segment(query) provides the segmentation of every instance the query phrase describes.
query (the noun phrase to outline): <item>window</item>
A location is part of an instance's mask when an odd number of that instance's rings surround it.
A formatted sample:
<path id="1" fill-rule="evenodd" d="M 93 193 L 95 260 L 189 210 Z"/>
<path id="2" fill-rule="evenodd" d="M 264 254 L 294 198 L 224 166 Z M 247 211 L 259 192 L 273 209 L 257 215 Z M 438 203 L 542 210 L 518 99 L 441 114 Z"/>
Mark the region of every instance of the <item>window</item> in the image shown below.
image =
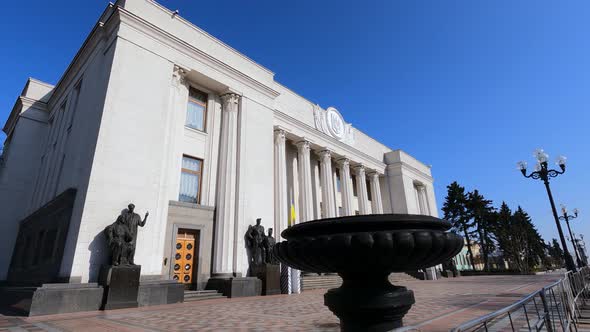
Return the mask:
<path id="1" fill-rule="evenodd" d="M 67 129 L 68 133 L 70 132 L 73 124 L 75 114 L 77 110 L 78 106 L 80 92 L 82 81 L 80 80 L 76 85 L 74 89 L 73 96 L 72 105 L 70 106 Z"/>
<path id="2" fill-rule="evenodd" d="M 341 180 L 339 170 L 336 170 L 336 190 L 337 192 L 341 192 Z"/>
<path id="3" fill-rule="evenodd" d="M 205 131 L 205 122 L 207 110 L 207 94 L 193 88 L 189 88 L 189 99 L 187 105 L 187 110 L 185 126 L 202 131 Z"/>
<path id="4" fill-rule="evenodd" d="M 352 175 L 351 178 L 352 178 L 353 194 L 354 197 L 358 197 L 357 184 L 357 180 L 356 176 Z"/>
<path id="5" fill-rule="evenodd" d="M 200 192 L 202 168 L 202 160 L 186 156 L 183 156 L 181 173 L 180 186 L 179 201 L 183 202 L 196 203 L 200 203 Z"/>
<path id="6" fill-rule="evenodd" d="M 370 183 L 367 180 L 366 184 L 367 192 L 367 196 L 369 201 L 372 201 L 372 195 Z"/>

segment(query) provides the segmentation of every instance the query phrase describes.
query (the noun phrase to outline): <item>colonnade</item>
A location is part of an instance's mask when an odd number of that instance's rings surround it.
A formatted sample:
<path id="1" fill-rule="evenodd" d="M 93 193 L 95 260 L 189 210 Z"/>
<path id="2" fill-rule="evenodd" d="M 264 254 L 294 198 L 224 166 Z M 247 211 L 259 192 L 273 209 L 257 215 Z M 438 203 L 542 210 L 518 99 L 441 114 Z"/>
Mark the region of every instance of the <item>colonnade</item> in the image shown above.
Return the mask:
<path id="1" fill-rule="evenodd" d="M 312 167 L 311 153 L 316 153 L 319 159 L 319 174 L 321 193 L 321 214 L 323 218 L 354 215 L 354 192 L 352 174 L 356 176 L 356 190 L 358 201 L 358 214 L 383 214 L 383 208 L 379 178 L 381 174 L 375 170 L 366 169 L 361 162 L 353 161 L 347 157 L 338 155 L 327 148 L 314 149 L 310 141 L 302 137 L 293 137 L 287 138 L 286 133 L 283 129 L 276 129 L 274 133 L 274 143 L 275 163 L 274 167 L 275 205 L 275 225 L 278 234 L 287 227 L 290 214 L 290 207 L 288 203 L 287 166 L 286 144 L 289 139 L 297 148 L 297 181 L 299 188 L 297 198 L 299 203 L 297 223 L 314 219 L 314 207 Z M 336 195 L 337 187 L 334 174 L 333 166 L 337 167 L 340 177 L 341 209 L 337 206 Z M 367 178 L 370 184 L 371 201 L 369 201 L 367 186 Z"/>

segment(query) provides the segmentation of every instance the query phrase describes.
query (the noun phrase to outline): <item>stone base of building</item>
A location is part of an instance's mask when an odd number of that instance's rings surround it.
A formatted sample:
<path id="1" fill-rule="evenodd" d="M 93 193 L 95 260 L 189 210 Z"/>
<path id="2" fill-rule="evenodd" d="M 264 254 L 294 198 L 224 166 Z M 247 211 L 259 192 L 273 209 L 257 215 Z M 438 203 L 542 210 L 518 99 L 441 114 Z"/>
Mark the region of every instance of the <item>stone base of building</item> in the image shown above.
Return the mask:
<path id="1" fill-rule="evenodd" d="M 140 278 L 141 266 L 137 265 L 119 266 L 103 265 L 100 270 L 98 282 L 104 289 L 103 300 L 101 309 L 106 310 L 138 307 L 139 280 Z"/>
<path id="2" fill-rule="evenodd" d="M 184 292 L 185 290 L 184 285 L 173 280 L 160 280 L 156 281 L 151 281 L 141 282 L 139 286 L 137 301 L 140 307 L 168 304 L 177 303 L 182 303 L 184 300 Z"/>
<path id="3" fill-rule="evenodd" d="M 103 287 L 95 283 L 79 284 L 73 284 L 62 283 L 58 284 L 44 284 L 40 287 L 5 287 L 0 290 L 0 305 L 9 311 L 18 314 L 30 316 L 35 316 L 88 311 L 95 311 L 100 309 L 103 297 Z"/>
<path id="4" fill-rule="evenodd" d="M 262 293 L 262 282 L 259 278 L 253 277 L 231 277 L 225 278 L 215 277 L 209 279 L 206 286 L 206 290 L 216 290 L 229 298 L 260 296 Z"/>

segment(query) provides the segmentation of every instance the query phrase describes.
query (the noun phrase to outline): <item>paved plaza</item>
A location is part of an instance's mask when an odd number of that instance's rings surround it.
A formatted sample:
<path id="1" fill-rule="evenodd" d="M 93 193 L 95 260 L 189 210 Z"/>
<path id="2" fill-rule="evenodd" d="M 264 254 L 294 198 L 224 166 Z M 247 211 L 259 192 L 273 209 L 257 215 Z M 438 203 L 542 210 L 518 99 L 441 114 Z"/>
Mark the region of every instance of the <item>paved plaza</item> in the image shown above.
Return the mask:
<path id="1" fill-rule="evenodd" d="M 232 299 L 218 299 L 153 307 L 35 317 L 31 318 L 8 316 L 0 316 L 0 331 L 85 331 L 92 332 L 115 331 L 339 331 L 338 319 L 323 305 L 323 295 L 326 290 L 314 290 L 291 296 L 282 295 L 263 297 Z M 559 279 L 560 275 L 554 274 L 532 276 L 495 276 L 463 277 L 455 279 L 444 279 L 436 281 L 410 281 L 401 283 L 415 292 L 416 303 L 404 319 L 404 324 L 416 326 L 422 331 L 446 331 L 460 323 L 493 311 L 517 301 L 521 297 Z"/>

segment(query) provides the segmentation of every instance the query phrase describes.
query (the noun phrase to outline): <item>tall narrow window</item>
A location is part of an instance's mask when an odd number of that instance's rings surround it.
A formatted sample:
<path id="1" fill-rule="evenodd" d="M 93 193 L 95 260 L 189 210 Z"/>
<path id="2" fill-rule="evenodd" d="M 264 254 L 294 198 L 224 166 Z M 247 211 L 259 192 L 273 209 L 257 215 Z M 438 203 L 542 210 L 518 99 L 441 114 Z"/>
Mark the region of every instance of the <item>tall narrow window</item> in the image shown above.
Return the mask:
<path id="1" fill-rule="evenodd" d="M 72 94 L 73 99 L 69 110 L 68 121 L 67 129 L 68 133 L 70 132 L 72 127 L 76 111 L 77 111 L 78 107 L 79 98 L 82 81 L 80 80 L 76 85 L 74 89 L 73 96 Z"/>
<path id="2" fill-rule="evenodd" d="M 202 168 L 202 160 L 186 156 L 183 156 L 181 173 L 180 186 L 179 201 L 193 203 L 200 203 L 200 191 Z"/>
<path id="3" fill-rule="evenodd" d="M 202 131 L 205 131 L 205 122 L 207 110 L 207 94 L 193 88 L 189 88 L 189 98 L 187 106 L 187 110 L 185 126 Z"/>
<path id="4" fill-rule="evenodd" d="M 357 184 L 357 179 L 355 175 L 353 175 L 351 176 L 352 180 L 353 196 L 356 197 L 358 197 Z"/>

